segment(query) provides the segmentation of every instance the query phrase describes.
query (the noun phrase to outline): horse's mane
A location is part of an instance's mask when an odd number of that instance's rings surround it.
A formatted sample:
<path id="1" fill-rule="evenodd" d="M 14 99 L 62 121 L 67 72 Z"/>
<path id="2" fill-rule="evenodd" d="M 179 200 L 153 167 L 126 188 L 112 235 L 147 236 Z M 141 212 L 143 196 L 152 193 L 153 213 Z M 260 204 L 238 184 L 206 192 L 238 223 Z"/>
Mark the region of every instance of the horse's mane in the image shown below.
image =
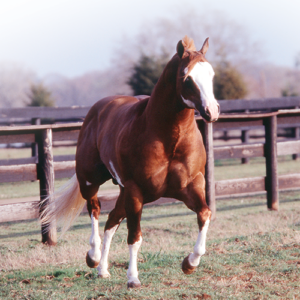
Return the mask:
<path id="1" fill-rule="evenodd" d="M 186 35 L 182 40 L 184 46 L 188 49 L 192 51 L 196 51 L 196 49 L 193 39 L 190 38 Z"/>

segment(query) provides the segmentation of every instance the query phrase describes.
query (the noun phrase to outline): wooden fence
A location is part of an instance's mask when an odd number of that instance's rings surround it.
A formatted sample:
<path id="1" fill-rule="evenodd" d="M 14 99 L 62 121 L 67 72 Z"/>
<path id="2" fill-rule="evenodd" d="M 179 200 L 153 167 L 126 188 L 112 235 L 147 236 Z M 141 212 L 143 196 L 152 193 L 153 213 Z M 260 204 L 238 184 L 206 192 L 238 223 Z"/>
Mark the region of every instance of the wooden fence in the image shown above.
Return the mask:
<path id="1" fill-rule="evenodd" d="M 267 207 L 271 210 L 279 210 L 278 190 L 300 188 L 300 173 L 278 176 L 277 167 L 277 156 L 300 153 L 300 139 L 295 139 L 281 142 L 277 142 L 277 126 L 279 125 L 291 127 L 300 122 L 300 110 L 297 109 L 289 111 L 283 111 L 259 114 L 249 114 L 221 115 L 218 121 L 215 123 L 201 125 L 200 119 L 198 122 L 204 138 L 207 153 L 206 176 L 206 192 L 207 202 L 210 206 L 214 217 L 216 212 L 215 205 L 215 201 L 216 197 L 221 196 L 248 193 L 267 192 Z M 214 182 L 214 159 L 237 158 L 250 158 L 252 157 L 265 157 L 266 165 L 266 177 L 260 177 L 240 179 L 225 180 Z M 234 146 L 213 147 L 212 136 L 213 129 L 223 129 L 242 128 L 245 127 L 250 128 L 265 127 L 265 143 L 245 144 Z"/>
<path id="2" fill-rule="evenodd" d="M 293 110 L 289 111 L 275 112 L 259 114 L 239 114 L 221 115 L 217 123 L 210 124 L 206 123 L 200 118 L 195 118 L 203 135 L 207 154 L 206 177 L 206 189 L 207 201 L 215 217 L 216 209 L 215 197 L 266 191 L 267 195 L 267 205 L 269 209 L 277 210 L 279 205 L 278 192 L 280 190 L 300 187 L 300 173 L 280 176 L 278 178 L 277 167 L 277 155 L 284 155 L 300 153 L 300 140 L 294 140 L 277 143 L 277 125 L 288 126 L 292 127 L 296 124 L 300 124 L 300 110 Z M 54 178 L 68 177 L 74 174 L 74 156 L 62 156 L 53 158 L 52 147 L 52 141 L 76 140 L 82 123 L 73 123 L 71 124 L 37 125 L 33 126 L 6 126 L 0 127 L 0 144 L 21 143 L 33 143 L 38 145 L 38 155 L 30 158 L 0 161 L 0 182 L 10 182 L 40 180 L 40 200 L 44 199 L 53 192 Z M 214 181 L 214 159 L 260 157 L 266 157 L 266 177 Z M 250 128 L 265 127 L 265 143 L 249 144 L 244 144 L 236 146 L 213 147 L 212 131 L 245 127 Z M 12 221 L 32 218 L 35 213 L 44 207 L 36 208 L 34 203 L 5 204 L 0 207 L 0 221 Z M 42 235 L 42 241 L 54 245 L 56 241 L 56 229 L 54 226 L 51 232 Z"/>
<path id="3" fill-rule="evenodd" d="M 66 121 L 82 119 L 83 120 L 90 108 L 86 106 L 73 106 L 71 107 L 34 107 L 12 108 L 0 108 L 0 124 L 5 125 L 21 123 L 30 123 L 37 119 L 46 119 L 51 120 L 54 122 Z M 277 111 L 281 109 L 296 109 L 300 108 L 300 97 L 283 97 L 281 98 L 274 98 L 260 99 L 246 100 L 242 99 L 236 100 L 223 100 L 219 101 L 220 107 L 222 113 L 239 113 L 259 111 L 262 112 L 270 112 Z"/>

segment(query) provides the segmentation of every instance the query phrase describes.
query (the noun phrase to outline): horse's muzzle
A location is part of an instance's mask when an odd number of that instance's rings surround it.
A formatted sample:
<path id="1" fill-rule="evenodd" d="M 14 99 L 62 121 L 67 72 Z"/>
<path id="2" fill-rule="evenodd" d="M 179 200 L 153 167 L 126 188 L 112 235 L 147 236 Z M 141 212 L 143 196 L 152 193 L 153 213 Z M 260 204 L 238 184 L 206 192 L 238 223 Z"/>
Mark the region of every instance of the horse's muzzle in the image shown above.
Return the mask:
<path id="1" fill-rule="evenodd" d="M 218 103 L 216 103 L 205 107 L 204 112 L 207 118 L 206 119 L 204 115 L 204 117 L 207 121 L 212 122 L 218 121 L 216 120 L 218 119 L 220 112 L 220 107 Z"/>

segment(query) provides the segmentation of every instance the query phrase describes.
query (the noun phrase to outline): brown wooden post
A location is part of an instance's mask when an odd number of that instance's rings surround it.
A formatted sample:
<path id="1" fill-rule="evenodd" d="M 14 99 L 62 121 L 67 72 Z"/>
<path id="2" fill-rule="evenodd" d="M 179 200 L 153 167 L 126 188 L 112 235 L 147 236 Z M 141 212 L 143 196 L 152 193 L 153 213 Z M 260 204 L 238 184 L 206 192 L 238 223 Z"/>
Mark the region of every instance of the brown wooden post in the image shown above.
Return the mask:
<path id="1" fill-rule="evenodd" d="M 242 130 L 242 135 L 241 137 L 242 143 L 246 144 L 249 143 L 249 130 Z M 249 162 L 249 158 L 242 158 L 242 164 L 248 164 Z"/>
<path id="2" fill-rule="evenodd" d="M 53 163 L 52 142 L 52 129 L 44 129 L 36 133 L 36 140 L 38 144 L 38 152 L 39 162 L 37 166 L 37 171 L 38 177 L 40 184 L 40 202 L 41 200 L 40 209 L 40 214 L 48 204 L 51 202 L 51 198 L 50 198 L 54 191 L 54 167 Z M 50 245 L 54 245 L 57 243 L 56 224 L 51 224 L 50 229 L 46 233 L 45 229 L 48 227 L 42 224 L 42 242 Z M 49 199 L 45 202 L 42 202 L 47 198 Z"/>
<path id="3" fill-rule="evenodd" d="M 298 127 L 296 128 L 294 128 L 294 138 L 298 140 L 299 138 L 300 140 L 300 128 Z M 300 157 L 298 153 L 296 153 L 292 155 L 293 160 L 298 160 Z"/>
<path id="4" fill-rule="evenodd" d="M 264 155 L 266 159 L 266 179 L 265 186 L 267 193 L 267 203 L 268 209 L 273 210 L 279 210 L 278 180 L 277 161 L 277 117 L 276 115 L 269 117 L 264 119 L 265 133 L 265 147 L 264 151 L 265 151 Z"/>
<path id="5" fill-rule="evenodd" d="M 216 212 L 215 191 L 214 166 L 214 160 L 213 139 L 213 123 L 208 123 L 204 122 L 203 134 L 203 138 L 207 156 L 207 160 L 205 168 L 206 190 L 206 201 L 208 205 L 212 212 L 212 216 L 211 218 L 213 221 L 216 217 Z"/>
<path id="6" fill-rule="evenodd" d="M 36 157 L 36 163 L 38 163 L 38 146 L 36 142 L 31 144 L 31 154 L 32 152 L 31 156 L 33 157 Z M 40 125 L 41 123 L 41 119 L 39 118 L 34 118 L 32 119 L 31 120 L 31 125 Z"/>

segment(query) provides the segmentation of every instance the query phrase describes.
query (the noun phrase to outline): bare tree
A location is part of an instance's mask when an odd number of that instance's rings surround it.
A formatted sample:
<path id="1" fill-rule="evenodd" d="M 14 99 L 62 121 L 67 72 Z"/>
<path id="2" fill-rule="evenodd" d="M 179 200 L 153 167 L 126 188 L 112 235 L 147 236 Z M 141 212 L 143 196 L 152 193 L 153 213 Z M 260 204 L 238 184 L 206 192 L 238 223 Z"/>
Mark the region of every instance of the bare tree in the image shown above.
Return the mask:
<path id="1" fill-rule="evenodd" d="M 141 54 L 151 57 L 159 57 L 167 53 L 169 57 L 175 53 L 175 48 L 178 41 L 187 35 L 194 39 L 196 46 L 200 49 L 206 37 L 210 37 L 210 49 L 207 55 L 208 60 L 214 65 L 218 65 L 221 62 L 226 61 L 238 69 L 246 63 L 254 60 L 254 54 L 256 57 L 256 61 L 259 61 L 259 55 L 260 51 L 256 44 L 252 42 L 246 29 L 240 24 L 233 21 L 220 12 L 214 11 L 203 14 L 192 8 L 189 8 L 183 14 L 182 9 L 172 17 L 166 17 L 159 19 L 152 23 L 147 23 L 140 27 L 143 29 L 133 38 L 124 37 L 122 41 L 118 43 L 112 63 L 124 76 L 124 81 L 131 75 L 130 70 L 133 71 L 132 66 L 137 64 Z"/>
<path id="2" fill-rule="evenodd" d="M 122 56 L 122 62 L 127 61 L 130 63 L 137 61 L 141 53 L 151 56 L 155 56 L 159 54 L 168 53 L 171 55 L 175 53 L 175 48 L 178 41 L 187 35 L 194 39 L 196 46 L 201 47 L 206 37 L 210 37 L 210 49 L 208 53 L 208 57 L 210 61 L 228 61 L 234 65 L 245 60 L 249 60 L 259 53 L 259 48 L 251 40 L 246 28 L 240 24 L 233 21 L 220 12 L 216 11 L 203 14 L 194 9 L 190 9 L 185 12 L 180 11 L 171 18 L 162 18 L 151 24 L 147 23 L 141 26 L 142 30 L 137 36 L 130 40 L 126 37 L 117 45 L 114 62 L 119 61 L 120 56 Z"/>
<path id="3" fill-rule="evenodd" d="M 60 76 L 55 76 L 55 78 L 46 78 L 45 83 L 48 88 L 51 92 L 56 101 L 56 105 L 61 106 L 72 106 L 70 105 L 88 106 L 93 105 L 95 102 L 104 97 L 115 94 L 130 94 L 131 92 L 130 88 L 126 83 L 122 72 L 114 68 L 110 68 L 106 70 L 90 72 L 78 77 L 72 78 L 68 78 Z M 125 79 L 127 79 L 126 75 Z"/>

